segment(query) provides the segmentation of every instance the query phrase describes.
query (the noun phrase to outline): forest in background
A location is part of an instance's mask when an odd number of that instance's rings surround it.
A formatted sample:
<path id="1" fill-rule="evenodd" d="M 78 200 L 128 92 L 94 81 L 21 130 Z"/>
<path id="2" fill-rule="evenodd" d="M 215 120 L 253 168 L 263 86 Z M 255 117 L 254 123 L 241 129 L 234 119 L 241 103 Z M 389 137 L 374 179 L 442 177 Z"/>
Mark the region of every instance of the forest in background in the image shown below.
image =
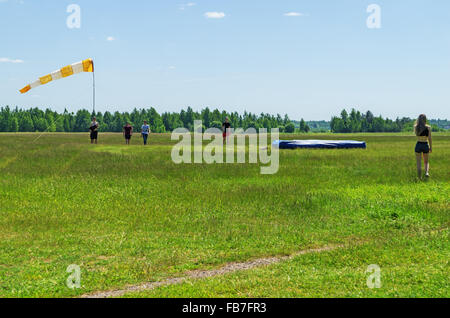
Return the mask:
<path id="1" fill-rule="evenodd" d="M 146 120 L 151 127 L 152 132 L 159 133 L 170 132 L 177 128 L 184 127 L 192 131 L 195 120 L 202 120 L 205 129 L 212 128 L 221 128 L 226 116 L 230 119 L 232 127 L 245 129 L 252 128 L 258 129 L 263 128 L 279 128 L 282 133 L 297 133 L 320 132 L 346 133 L 369 132 L 393 132 L 412 131 L 415 120 L 410 118 L 399 118 L 392 120 L 380 116 L 376 117 L 369 111 L 365 113 L 352 109 L 349 113 L 344 109 L 339 117 L 332 117 L 331 121 L 306 121 L 302 119 L 298 121 L 292 120 L 287 115 L 255 114 L 247 112 L 240 114 L 236 112 L 229 113 L 225 111 L 211 110 L 207 107 L 199 112 L 194 111 L 191 107 L 179 112 L 166 112 L 159 114 L 154 107 L 147 109 L 135 109 L 131 112 L 97 112 L 95 116 L 100 125 L 100 132 L 121 132 L 124 125 L 128 122 L 137 128 Z M 62 114 L 49 109 L 43 110 L 36 108 L 27 109 L 11 108 L 8 106 L 0 108 L 0 132 L 87 132 L 94 114 L 86 110 L 80 110 L 75 113 L 65 110 Z M 435 132 L 450 129 L 450 122 L 446 120 L 429 120 Z"/>

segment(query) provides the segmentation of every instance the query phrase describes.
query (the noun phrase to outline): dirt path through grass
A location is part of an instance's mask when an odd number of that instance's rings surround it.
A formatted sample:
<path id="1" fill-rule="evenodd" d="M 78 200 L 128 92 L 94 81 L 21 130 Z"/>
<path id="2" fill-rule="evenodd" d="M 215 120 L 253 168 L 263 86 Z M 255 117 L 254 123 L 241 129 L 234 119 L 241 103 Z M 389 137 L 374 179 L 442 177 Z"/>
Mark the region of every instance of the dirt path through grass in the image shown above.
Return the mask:
<path id="1" fill-rule="evenodd" d="M 182 277 L 171 278 L 158 282 L 153 282 L 136 285 L 132 285 L 120 290 L 117 290 L 93 293 L 81 296 L 81 298 L 101 298 L 120 297 L 128 293 L 152 290 L 159 287 L 180 284 L 189 279 L 202 279 L 224 275 L 235 272 L 250 270 L 259 267 L 271 265 L 292 259 L 295 257 L 308 254 L 321 253 L 347 247 L 344 245 L 333 245 L 314 249 L 303 250 L 287 256 L 274 257 L 266 258 L 262 258 L 240 263 L 230 263 L 218 269 L 208 270 L 199 270 L 188 272 Z"/>
<path id="2" fill-rule="evenodd" d="M 98 292 L 82 295 L 81 298 L 114 298 L 121 297 L 127 294 L 136 292 L 149 291 L 160 287 L 181 284 L 190 279 L 197 280 L 226 275 L 232 273 L 249 270 L 262 267 L 280 263 L 291 260 L 296 257 L 304 255 L 320 253 L 357 246 L 361 246 L 368 241 L 357 241 L 357 242 L 335 245 L 330 245 L 319 248 L 302 250 L 286 256 L 260 258 L 245 262 L 238 263 L 236 262 L 226 264 L 220 268 L 209 270 L 198 270 L 187 272 L 184 276 L 169 278 L 165 280 L 157 282 L 152 282 L 135 285 L 131 285 L 121 289 L 109 291 Z M 444 226 L 429 232 L 441 232 L 446 230 L 449 226 Z M 416 235 L 409 235 L 410 237 L 414 237 Z"/>

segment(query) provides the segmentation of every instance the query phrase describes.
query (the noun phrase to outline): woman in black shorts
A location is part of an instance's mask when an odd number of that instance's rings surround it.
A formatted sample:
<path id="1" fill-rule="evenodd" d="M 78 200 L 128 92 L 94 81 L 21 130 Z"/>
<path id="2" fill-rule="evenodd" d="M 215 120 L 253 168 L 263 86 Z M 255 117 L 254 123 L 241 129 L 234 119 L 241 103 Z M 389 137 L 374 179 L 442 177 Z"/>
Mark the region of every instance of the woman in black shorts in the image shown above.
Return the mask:
<path id="1" fill-rule="evenodd" d="M 415 133 L 418 139 L 415 150 L 417 162 L 417 166 L 418 176 L 420 179 L 422 176 L 422 155 L 424 160 L 425 170 L 425 175 L 428 179 L 429 175 L 429 167 L 430 169 L 429 160 L 429 154 L 432 153 L 432 131 L 431 127 L 427 123 L 427 118 L 425 114 L 421 114 L 418 119 L 415 126 Z"/>
<path id="2" fill-rule="evenodd" d="M 125 126 L 123 128 L 123 134 L 125 138 L 127 146 L 128 145 L 130 145 L 130 141 L 133 133 L 133 127 L 127 122 Z"/>

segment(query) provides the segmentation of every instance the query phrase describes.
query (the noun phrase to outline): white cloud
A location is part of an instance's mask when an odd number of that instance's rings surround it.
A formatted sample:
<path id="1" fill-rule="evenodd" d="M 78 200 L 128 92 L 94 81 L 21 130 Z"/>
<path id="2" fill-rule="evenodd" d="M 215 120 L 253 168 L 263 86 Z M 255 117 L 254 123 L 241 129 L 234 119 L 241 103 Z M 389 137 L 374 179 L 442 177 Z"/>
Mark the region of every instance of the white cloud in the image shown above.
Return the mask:
<path id="1" fill-rule="evenodd" d="M 107 36 L 107 41 L 111 42 L 116 40 L 113 36 L 109 36 L 108 38 Z"/>
<path id="2" fill-rule="evenodd" d="M 226 16 L 225 13 L 221 12 L 207 12 L 204 14 L 206 18 L 211 19 L 221 19 L 225 17 Z"/>
<path id="3" fill-rule="evenodd" d="M 24 61 L 20 59 L 16 59 L 4 58 L 0 58 L 0 63 L 14 63 L 12 64 L 24 63 Z"/>
<path id="4" fill-rule="evenodd" d="M 192 2 L 188 2 L 190 3 L 183 4 L 182 3 L 179 7 L 180 10 L 185 10 L 186 8 L 196 6 L 196 3 Z"/>
<path id="5" fill-rule="evenodd" d="M 169 66 L 170 71 L 171 70 L 175 70 L 177 68 L 174 66 Z"/>
<path id="6" fill-rule="evenodd" d="M 284 16 L 291 17 L 297 17 L 304 16 L 304 14 L 303 13 L 295 12 L 287 12 L 289 13 L 285 13 Z"/>

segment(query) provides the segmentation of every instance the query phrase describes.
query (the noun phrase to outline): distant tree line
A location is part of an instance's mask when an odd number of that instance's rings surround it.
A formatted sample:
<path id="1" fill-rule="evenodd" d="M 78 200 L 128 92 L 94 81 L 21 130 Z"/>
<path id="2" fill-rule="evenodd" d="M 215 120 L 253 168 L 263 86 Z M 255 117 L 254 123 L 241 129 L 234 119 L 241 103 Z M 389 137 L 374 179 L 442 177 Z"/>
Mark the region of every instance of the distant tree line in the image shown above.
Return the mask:
<path id="1" fill-rule="evenodd" d="M 354 109 L 349 113 L 344 109 L 339 117 L 333 117 L 331 122 L 324 121 L 306 122 L 305 120 L 293 121 L 286 115 L 254 114 L 247 112 L 240 114 L 236 112 L 230 113 L 216 109 L 211 111 L 208 107 L 197 113 L 190 107 L 180 112 L 165 112 L 160 114 L 153 108 L 139 110 L 135 109 L 131 112 L 97 112 L 95 116 L 100 125 L 100 132 L 121 132 L 124 125 L 128 122 L 136 128 L 140 127 L 145 120 L 150 124 L 152 132 L 161 133 L 170 132 L 177 128 L 183 127 L 193 131 L 194 120 L 202 120 L 204 129 L 213 128 L 221 128 L 227 116 L 233 127 L 246 129 L 251 128 L 259 129 L 264 128 L 279 128 L 280 132 L 291 133 L 324 132 L 345 133 L 372 132 L 392 132 L 413 131 L 415 120 L 408 118 L 399 118 L 395 120 L 385 119 L 380 116 L 376 117 L 370 111 L 362 113 Z M 93 114 L 86 110 L 80 110 L 75 113 L 67 112 L 59 113 L 48 109 L 44 111 L 38 108 L 32 108 L 27 110 L 16 108 L 12 109 L 7 106 L 0 108 L 0 132 L 87 132 L 89 128 Z M 450 128 L 450 122 L 446 120 L 429 120 L 435 132 Z"/>
<path id="2" fill-rule="evenodd" d="M 381 116 L 375 117 L 371 111 L 363 113 L 354 109 L 349 113 L 344 109 L 341 113 L 341 117 L 333 117 L 330 124 L 330 128 L 332 132 L 337 133 L 385 132 L 412 132 L 416 120 L 406 117 L 402 118 L 398 118 L 395 120 L 385 119 Z M 442 131 L 443 129 L 432 123 L 433 131 Z"/>
<path id="3" fill-rule="evenodd" d="M 319 132 L 323 133 L 331 131 L 330 130 L 330 122 L 328 121 L 324 121 L 312 121 L 308 122 L 308 124 L 311 128 L 311 131 L 314 132 Z"/>
<path id="4" fill-rule="evenodd" d="M 436 119 L 438 120 L 431 120 L 429 121 L 432 126 L 436 126 L 440 128 L 445 130 L 449 130 L 450 128 L 450 121 L 448 120 Z"/>
<path id="5" fill-rule="evenodd" d="M 75 113 L 71 113 L 66 110 L 60 113 L 48 109 L 44 111 L 37 108 L 25 110 L 17 108 L 13 109 L 7 106 L 0 108 L 0 132 L 84 132 L 88 131 L 92 119 L 95 115 L 100 125 L 100 132 L 121 132 L 124 125 L 128 122 L 137 128 L 141 126 L 144 120 L 148 122 L 153 132 L 159 133 L 170 132 L 175 129 L 183 127 L 193 131 L 194 120 L 202 120 L 204 129 L 213 128 L 221 129 L 226 117 L 230 120 L 232 127 L 245 129 L 252 128 L 258 129 L 263 128 L 279 128 L 281 132 L 293 133 L 298 132 L 308 132 L 309 128 L 303 120 L 304 125 L 296 129 L 295 125 L 287 116 L 264 114 L 258 115 L 246 112 L 242 115 L 236 112 L 232 113 L 206 108 L 197 113 L 190 107 L 180 112 L 167 112 L 160 114 L 153 108 L 139 110 L 135 109 L 131 112 L 107 112 L 93 114 L 86 110 L 80 110 Z"/>

